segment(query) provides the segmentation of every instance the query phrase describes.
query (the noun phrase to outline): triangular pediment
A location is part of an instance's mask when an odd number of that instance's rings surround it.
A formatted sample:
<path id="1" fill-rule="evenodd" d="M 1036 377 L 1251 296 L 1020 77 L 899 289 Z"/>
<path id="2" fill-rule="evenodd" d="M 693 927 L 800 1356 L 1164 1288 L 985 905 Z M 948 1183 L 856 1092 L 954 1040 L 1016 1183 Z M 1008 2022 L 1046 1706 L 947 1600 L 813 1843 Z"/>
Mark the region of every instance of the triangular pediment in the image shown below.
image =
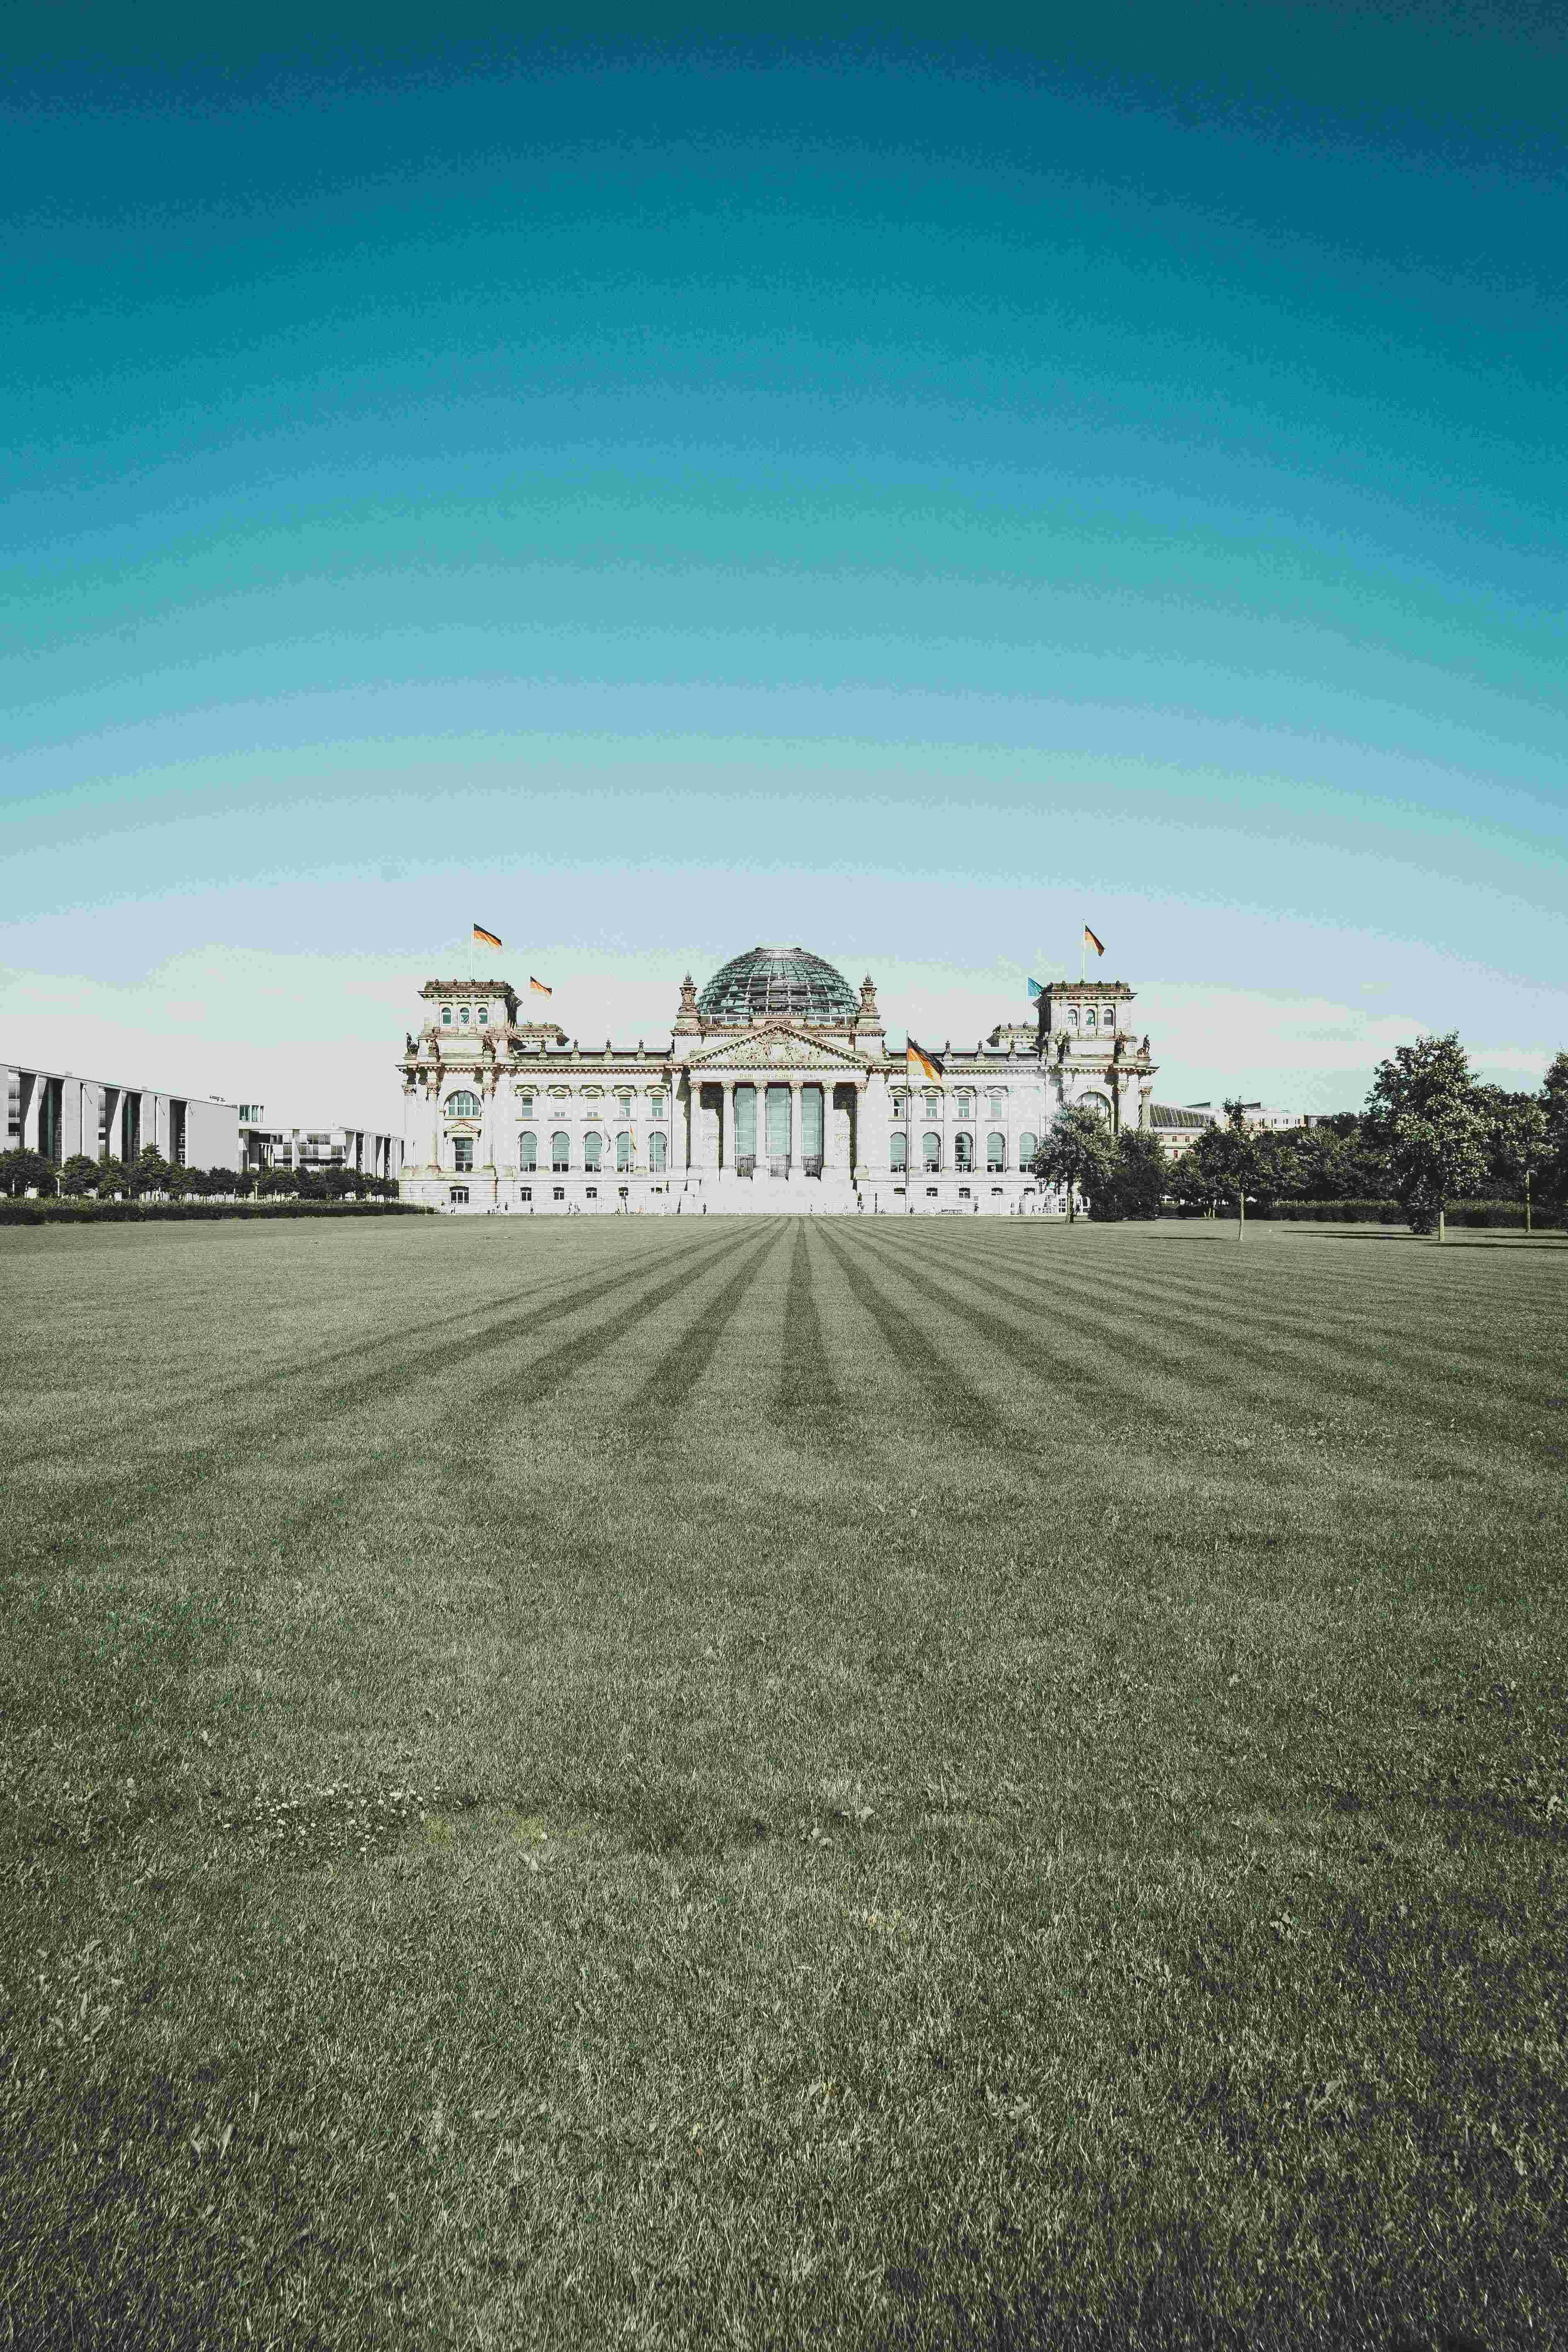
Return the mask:
<path id="1" fill-rule="evenodd" d="M 850 1046 L 789 1024 L 773 1022 L 749 1031 L 735 1031 L 706 1041 L 688 1056 L 688 1067 L 694 1072 L 715 1070 L 784 1074 L 803 1071 L 826 1071 L 865 1074 L 868 1060 Z"/>

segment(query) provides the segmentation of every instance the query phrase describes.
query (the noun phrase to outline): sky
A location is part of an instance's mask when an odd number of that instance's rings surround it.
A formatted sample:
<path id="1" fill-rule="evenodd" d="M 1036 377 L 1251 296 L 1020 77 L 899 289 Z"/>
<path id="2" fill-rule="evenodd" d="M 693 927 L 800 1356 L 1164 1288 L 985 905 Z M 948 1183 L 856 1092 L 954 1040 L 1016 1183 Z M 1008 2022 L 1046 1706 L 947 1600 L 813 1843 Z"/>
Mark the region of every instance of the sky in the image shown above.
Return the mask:
<path id="1" fill-rule="evenodd" d="M 1568 14 L 1556 5 L 1232 3 L 1039 11 L 884 26 L 682 16 L 503 37 L 508 11 L 194 10 L 85 5 L 8 13 L 0 40 L 0 153 L 8 261 L 0 288 L 0 1056 L 265 1103 L 279 1118 L 401 1123 L 395 1061 L 427 976 L 468 976 L 474 921 L 501 934 L 500 972 L 552 985 L 552 1013 L 585 1042 L 668 1035 L 681 981 L 759 941 L 800 942 L 877 985 L 890 1034 L 941 1045 L 1027 1015 L 1026 979 L 1076 971 L 1087 921 L 1152 1037 L 1162 1097 L 1359 1106 L 1379 1058 L 1422 1031 L 1458 1030 L 1483 1076 L 1531 1087 L 1568 1036 L 1563 370 L 1568 235 Z"/>

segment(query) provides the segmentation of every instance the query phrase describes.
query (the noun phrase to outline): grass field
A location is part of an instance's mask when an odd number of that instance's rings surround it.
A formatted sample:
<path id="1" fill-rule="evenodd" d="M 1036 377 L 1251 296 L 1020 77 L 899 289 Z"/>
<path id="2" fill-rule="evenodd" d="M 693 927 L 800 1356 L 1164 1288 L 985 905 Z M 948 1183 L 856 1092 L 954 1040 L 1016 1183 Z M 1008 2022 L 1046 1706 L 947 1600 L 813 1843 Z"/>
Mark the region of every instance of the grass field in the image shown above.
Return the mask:
<path id="1" fill-rule="evenodd" d="M 1303 1230 L 895 1222 L 472 1221 L 3 1235 L 5 1426 L 1 2343 L 212 2347 L 1379 2345 L 1568 2341 L 1568 1938 L 1564 1453 L 1568 1432 L 1568 1245 Z"/>

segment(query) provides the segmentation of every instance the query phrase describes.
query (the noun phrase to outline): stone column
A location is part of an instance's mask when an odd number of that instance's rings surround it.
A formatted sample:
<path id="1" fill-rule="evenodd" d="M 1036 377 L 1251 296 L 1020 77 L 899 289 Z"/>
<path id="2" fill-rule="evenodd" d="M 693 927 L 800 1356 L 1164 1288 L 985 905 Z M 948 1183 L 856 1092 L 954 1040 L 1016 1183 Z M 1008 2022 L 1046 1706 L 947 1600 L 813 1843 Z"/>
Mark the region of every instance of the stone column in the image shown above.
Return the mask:
<path id="1" fill-rule="evenodd" d="M 439 1167 L 439 1129 L 438 1108 L 440 1081 L 438 1073 L 426 1086 L 426 1165 L 433 1170 Z"/>
<path id="2" fill-rule="evenodd" d="M 721 1083 L 720 1137 L 720 1162 L 726 1173 L 733 1174 L 735 1163 L 735 1082 L 733 1078 L 725 1078 Z"/>
<path id="3" fill-rule="evenodd" d="M 788 1080 L 789 1089 L 790 1122 L 787 1152 L 792 1173 L 800 1166 L 803 1152 L 802 1082 L 798 1077 Z"/>

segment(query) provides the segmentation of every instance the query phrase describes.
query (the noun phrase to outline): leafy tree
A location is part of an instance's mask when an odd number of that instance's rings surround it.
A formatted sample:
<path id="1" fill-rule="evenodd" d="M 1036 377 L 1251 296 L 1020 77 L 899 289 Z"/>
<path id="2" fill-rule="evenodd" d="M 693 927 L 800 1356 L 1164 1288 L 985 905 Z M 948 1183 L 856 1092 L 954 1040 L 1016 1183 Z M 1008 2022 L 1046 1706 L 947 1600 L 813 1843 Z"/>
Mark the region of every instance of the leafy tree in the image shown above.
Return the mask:
<path id="1" fill-rule="evenodd" d="M 1486 1129 L 1472 1073 L 1457 1033 L 1421 1037 L 1380 1065 L 1367 1103 L 1388 1152 L 1396 1192 L 1413 1232 L 1430 1232 L 1434 1225 L 1442 1242 L 1446 1199 L 1475 1192 L 1485 1171 Z"/>
<path id="2" fill-rule="evenodd" d="M 1258 1197 L 1264 1192 L 1269 1165 L 1261 1137 L 1245 1126 L 1242 1106 L 1237 1102 L 1226 1102 L 1227 1125 L 1205 1130 L 1186 1158 L 1190 1163 L 1189 1179 L 1201 1182 L 1211 1206 L 1234 1200 L 1243 1219 L 1246 1196 Z"/>
<path id="3" fill-rule="evenodd" d="M 333 1200 L 342 1200 L 355 1190 L 357 1180 L 355 1171 L 341 1166 L 334 1165 L 323 1171 L 319 1181 L 327 1197 Z"/>
<path id="4" fill-rule="evenodd" d="M 80 1197 L 95 1190 L 99 1173 L 98 1164 L 86 1155 L 76 1153 L 68 1158 L 59 1171 L 59 1189 L 67 1197 Z"/>
<path id="5" fill-rule="evenodd" d="M 1071 1108 L 1059 1113 L 1037 1150 L 1032 1171 L 1045 1181 L 1067 1187 L 1069 1223 L 1076 1216 L 1076 1193 L 1080 1192 L 1091 1201 L 1108 1184 L 1115 1147 L 1107 1125 L 1100 1116 L 1087 1108 Z"/>
<path id="6" fill-rule="evenodd" d="M 1090 1194 L 1090 1212 L 1097 1221 L 1154 1218 L 1170 1186 L 1170 1165 L 1155 1134 L 1149 1130 L 1131 1128 L 1121 1130 L 1104 1178 Z"/>
<path id="7" fill-rule="evenodd" d="M 262 1170 L 257 1178 L 256 1190 L 258 1197 L 266 1198 L 294 1194 L 299 1189 L 299 1172 L 287 1165 Z"/>
<path id="8" fill-rule="evenodd" d="M 205 1193 L 210 1197 L 226 1197 L 250 1190 L 249 1180 L 232 1169 L 221 1166 L 215 1166 L 205 1171 L 203 1181 Z"/>
<path id="9" fill-rule="evenodd" d="M 1489 1174 L 1514 1197 L 1523 1197 L 1528 1231 L 1531 1221 L 1531 1189 L 1533 1181 L 1550 1163 L 1552 1155 L 1546 1111 L 1541 1098 L 1488 1085 L 1476 1090 L 1484 1124 Z"/>
<path id="10" fill-rule="evenodd" d="M 106 1155 L 96 1163 L 95 1177 L 95 1190 L 99 1199 L 110 1199 L 128 1189 L 127 1172 L 122 1161 L 117 1158 Z"/>
<path id="11" fill-rule="evenodd" d="M 1562 1210 L 1568 1210 L 1568 1052 L 1558 1052 L 1547 1070 L 1540 1098 L 1547 1128 L 1548 1156 L 1543 1179 L 1543 1192 Z"/>
<path id="12" fill-rule="evenodd" d="M 127 1188 L 135 1198 L 166 1190 L 170 1173 L 168 1163 L 153 1145 L 149 1144 L 141 1150 L 127 1173 Z"/>
<path id="13" fill-rule="evenodd" d="M 9 1195 L 22 1195 L 33 1189 L 46 1196 L 52 1195 L 55 1188 L 56 1171 L 52 1162 L 42 1154 L 30 1149 L 19 1148 L 0 1155 L 0 1184 Z"/>

